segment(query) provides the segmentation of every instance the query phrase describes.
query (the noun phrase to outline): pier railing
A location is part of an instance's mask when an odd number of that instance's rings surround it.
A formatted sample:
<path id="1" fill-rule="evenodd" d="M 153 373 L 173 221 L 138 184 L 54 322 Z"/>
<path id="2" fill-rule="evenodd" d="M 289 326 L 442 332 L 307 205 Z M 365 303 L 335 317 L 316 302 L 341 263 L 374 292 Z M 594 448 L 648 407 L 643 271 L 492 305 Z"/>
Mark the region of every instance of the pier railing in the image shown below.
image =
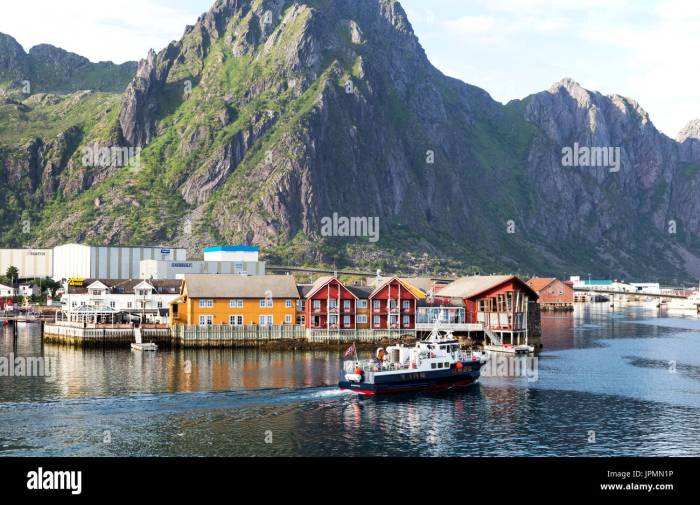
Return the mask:
<path id="1" fill-rule="evenodd" d="M 351 343 L 355 342 L 362 343 L 370 343 L 379 342 L 387 339 L 393 341 L 404 339 L 416 339 L 416 330 L 402 330 L 380 329 L 376 330 L 368 329 L 342 330 L 315 330 L 309 329 L 306 333 L 306 338 L 309 342 L 318 343 Z"/>
<path id="2" fill-rule="evenodd" d="M 173 340 L 178 344 L 184 347 L 229 347 L 244 346 L 250 344 L 286 340 L 303 340 L 307 334 L 304 325 L 275 325 L 271 326 L 249 325 L 244 326 L 216 325 L 199 326 L 193 325 L 173 325 L 171 331 Z"/>

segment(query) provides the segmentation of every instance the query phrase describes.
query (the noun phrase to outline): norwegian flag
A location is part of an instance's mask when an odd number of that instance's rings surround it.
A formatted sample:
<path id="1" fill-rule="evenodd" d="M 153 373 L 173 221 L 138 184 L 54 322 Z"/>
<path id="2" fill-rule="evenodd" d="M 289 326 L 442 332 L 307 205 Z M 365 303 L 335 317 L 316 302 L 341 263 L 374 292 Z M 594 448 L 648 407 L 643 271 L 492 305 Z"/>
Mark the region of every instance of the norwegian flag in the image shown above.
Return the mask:
<path id="1" fill-rule="evenodd" d="M 344 358 L 348 358 L 355 354 L 356 349 L 355 347 L 355 343 L 354 343 L 345 351 L 344 356 Z"/>

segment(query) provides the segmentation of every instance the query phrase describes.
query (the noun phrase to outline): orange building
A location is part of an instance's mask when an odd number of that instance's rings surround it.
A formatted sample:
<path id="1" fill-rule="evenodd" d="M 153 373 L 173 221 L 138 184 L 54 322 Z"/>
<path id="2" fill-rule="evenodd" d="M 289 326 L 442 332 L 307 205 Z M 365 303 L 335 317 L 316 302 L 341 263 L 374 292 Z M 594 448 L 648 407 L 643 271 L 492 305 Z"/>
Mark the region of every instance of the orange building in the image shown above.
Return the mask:
<path id="1" fill-rule="evenodd" d="M 555 278 L 539 278 L 535 277 L 526 282 L 539 296 L 539 302 L 543 310 L 572 310 L 574 299 L 574 291 L 572 285 Z"/>
<path id="2" fill-rule="evenodd" d="M 294 277 L 283 275 L 248 276 L 234 275 L 184 275 L 180 297 L 171 303 L 170 312 L 170 324 L 180 324 L 206 326 L 213 325 L 232 325 L 236 326 L 251 325 L 269 326 L 274 325 L 296 325 L 298 290 Z"/>

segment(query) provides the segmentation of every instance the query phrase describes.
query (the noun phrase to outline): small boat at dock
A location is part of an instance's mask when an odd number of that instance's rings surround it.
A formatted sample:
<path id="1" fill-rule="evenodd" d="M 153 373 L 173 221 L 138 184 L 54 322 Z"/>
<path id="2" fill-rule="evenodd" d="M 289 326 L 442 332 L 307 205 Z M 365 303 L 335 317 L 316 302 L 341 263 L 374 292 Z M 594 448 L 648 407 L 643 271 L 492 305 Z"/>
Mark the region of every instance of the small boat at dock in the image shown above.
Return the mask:
<path id="1" fill-rule="evenodd" d="M 436 327 L 425 340 L 418 342 L 412 347 L 397 345 L 378 349 L 374 360 L 345 360 L 338 388 L 360 394 L 369 395 L 450 389 L 467 386 L 478 381 L 481 368 L 488 362 L 489 352 L 466 351 L 461 349 L 458 341 L 451 331 L 442 331 Z"/>

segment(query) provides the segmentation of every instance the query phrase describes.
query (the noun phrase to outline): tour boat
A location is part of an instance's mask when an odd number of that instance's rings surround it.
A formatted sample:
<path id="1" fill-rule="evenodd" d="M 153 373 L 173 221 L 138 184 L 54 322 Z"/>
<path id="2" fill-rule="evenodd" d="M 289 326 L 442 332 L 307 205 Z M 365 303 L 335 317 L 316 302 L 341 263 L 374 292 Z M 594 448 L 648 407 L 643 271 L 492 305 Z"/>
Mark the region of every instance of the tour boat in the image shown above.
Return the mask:
<path id="1" fill-rule="evenodd" d="M 412 347 L 398 345 L 377 349 L 376 359 L 362 361 L 357 359 L 344 362 L 339 388 L 366 395 L 409 392 L 429 390 L 441 390 L 470 385 L 478 381 L 481 368 L 488 362 L 489 352 L 463 351 L 451 331 L 442 331 L 436 327 L 425 340 L 418 342 Z M 354 350 L 354 345 L 346 354 Z"/>

